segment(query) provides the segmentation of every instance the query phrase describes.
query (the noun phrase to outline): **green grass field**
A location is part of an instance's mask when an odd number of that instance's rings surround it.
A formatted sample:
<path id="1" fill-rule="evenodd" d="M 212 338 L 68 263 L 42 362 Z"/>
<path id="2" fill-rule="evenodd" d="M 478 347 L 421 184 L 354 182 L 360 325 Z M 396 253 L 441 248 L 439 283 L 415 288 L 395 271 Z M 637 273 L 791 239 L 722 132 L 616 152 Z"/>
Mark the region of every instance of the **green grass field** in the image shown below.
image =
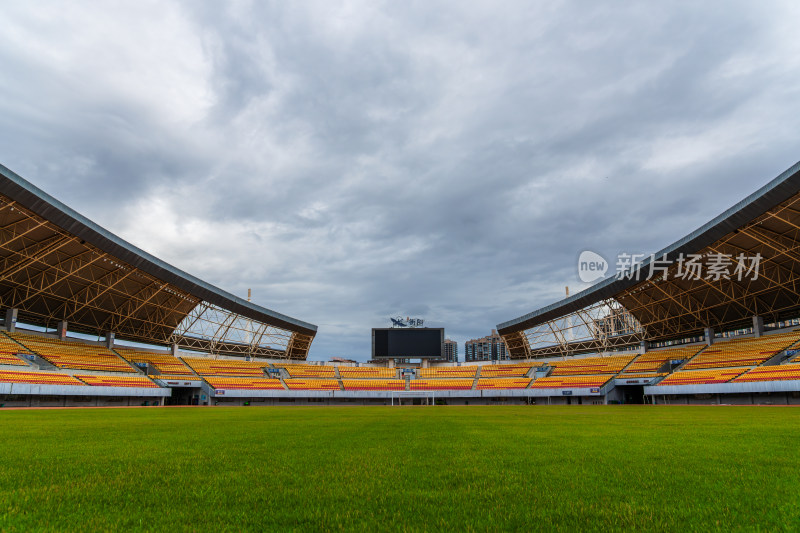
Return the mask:
<path id="1" fill-rule="evenodd" d="M 178 530 L 182 531 L 295 530 L 566 530 L 800 530 L 800 408 L 736 407 L 572 406 L 568 407 L 264 408 L 170 408 L 0 411 L 0 530 Z"/>

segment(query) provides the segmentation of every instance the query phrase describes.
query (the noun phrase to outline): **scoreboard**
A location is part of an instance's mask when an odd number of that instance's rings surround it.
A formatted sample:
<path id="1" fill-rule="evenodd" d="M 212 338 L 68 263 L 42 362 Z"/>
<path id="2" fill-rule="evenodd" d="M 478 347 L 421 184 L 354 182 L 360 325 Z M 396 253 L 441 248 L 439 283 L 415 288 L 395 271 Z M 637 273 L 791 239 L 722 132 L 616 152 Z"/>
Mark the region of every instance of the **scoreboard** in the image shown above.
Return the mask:
<path id="1" fill-rule="evenodd" d="M 443 358 L 444 328 L 372 328 L 372 359 L 404 358 L 402 359 Z"/>

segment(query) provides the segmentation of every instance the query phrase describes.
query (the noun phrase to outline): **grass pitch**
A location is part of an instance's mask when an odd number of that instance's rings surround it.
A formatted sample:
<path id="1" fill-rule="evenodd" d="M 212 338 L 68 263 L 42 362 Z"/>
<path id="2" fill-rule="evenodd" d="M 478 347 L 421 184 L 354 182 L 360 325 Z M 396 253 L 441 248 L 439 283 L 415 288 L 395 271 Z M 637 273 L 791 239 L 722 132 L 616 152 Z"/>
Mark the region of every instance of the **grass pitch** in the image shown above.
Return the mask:
<path id="1" fill-rule="evenodd" d="M 800 408 L 736 407 L 571 406 L 567 407 L 277 408 L 175 408 L 0 411 L 0 530 L 175 530 L 180 531 L 301 530 L 569 530 L 800 530 Z"/>

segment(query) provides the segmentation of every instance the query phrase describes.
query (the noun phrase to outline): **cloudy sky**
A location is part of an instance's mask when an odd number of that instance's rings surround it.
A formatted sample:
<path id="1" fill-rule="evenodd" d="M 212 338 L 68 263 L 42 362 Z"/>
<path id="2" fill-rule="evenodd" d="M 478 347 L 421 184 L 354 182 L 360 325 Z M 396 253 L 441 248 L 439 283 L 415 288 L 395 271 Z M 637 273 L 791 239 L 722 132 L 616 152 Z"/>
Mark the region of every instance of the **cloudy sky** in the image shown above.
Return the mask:
<path id="1" fill-rule="evenodd" d="M 154 2 L 138 0 L 126 2 L 3 2 L 0 43 L 0 161 L 52 195 L 136 245 L 201 278 L 242 296 L 252 287 L 255 302 L 320 326 L 309 358 L 369 358 L 369 328 L 387 326 L 389 316 L 419 316 L 460 342 L 484 335 L 497 324 L 562 298 L 565 286 L 580 290 L 575 262 L 586 248 L 606 254 L 655 251 L 698 227 L 800 159 L 800 4 L 760 2 L 503 2 Z"/>

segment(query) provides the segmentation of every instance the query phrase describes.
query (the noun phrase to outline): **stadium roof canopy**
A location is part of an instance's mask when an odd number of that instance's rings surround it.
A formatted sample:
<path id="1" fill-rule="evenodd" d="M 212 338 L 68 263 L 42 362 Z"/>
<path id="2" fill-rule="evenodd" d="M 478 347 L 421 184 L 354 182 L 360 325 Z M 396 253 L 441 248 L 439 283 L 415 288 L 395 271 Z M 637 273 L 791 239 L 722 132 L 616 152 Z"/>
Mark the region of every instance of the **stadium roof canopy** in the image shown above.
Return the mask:
<path id="1" fill-rule="evenodd" d="M 622 275 L 607 277 L 589 288 L 563 300 L 497 326 L 513 358 L 533 358 L 605 351 L 636 345 L 642 342 L 666 342 L 704 335 L 705 328 L 713 328 L 717 331 L 754 327 L 753 317 L 760 317 L 766 324 L 800 316 L 800 163 L 797 163 L 757 191 L 695 231 L 642 261 Z M 702 266 L 699 270 L 690 267 L 689 260 Z"/>
<path id="2" fill-rule="evenodd" d="M 93 335 L 113 332 L 116 338 L 160 345 L 170 345 L 222 354 L 305 359 L 318 327 L 253 304 L 194 277 L 148 254 L 89 220 L 50 196 L 0 164 L 0 307 L 18 309 L 18 321 L 44 327 L 55 327 L 59 321 L 67 321 L 70 330 Z"/>

